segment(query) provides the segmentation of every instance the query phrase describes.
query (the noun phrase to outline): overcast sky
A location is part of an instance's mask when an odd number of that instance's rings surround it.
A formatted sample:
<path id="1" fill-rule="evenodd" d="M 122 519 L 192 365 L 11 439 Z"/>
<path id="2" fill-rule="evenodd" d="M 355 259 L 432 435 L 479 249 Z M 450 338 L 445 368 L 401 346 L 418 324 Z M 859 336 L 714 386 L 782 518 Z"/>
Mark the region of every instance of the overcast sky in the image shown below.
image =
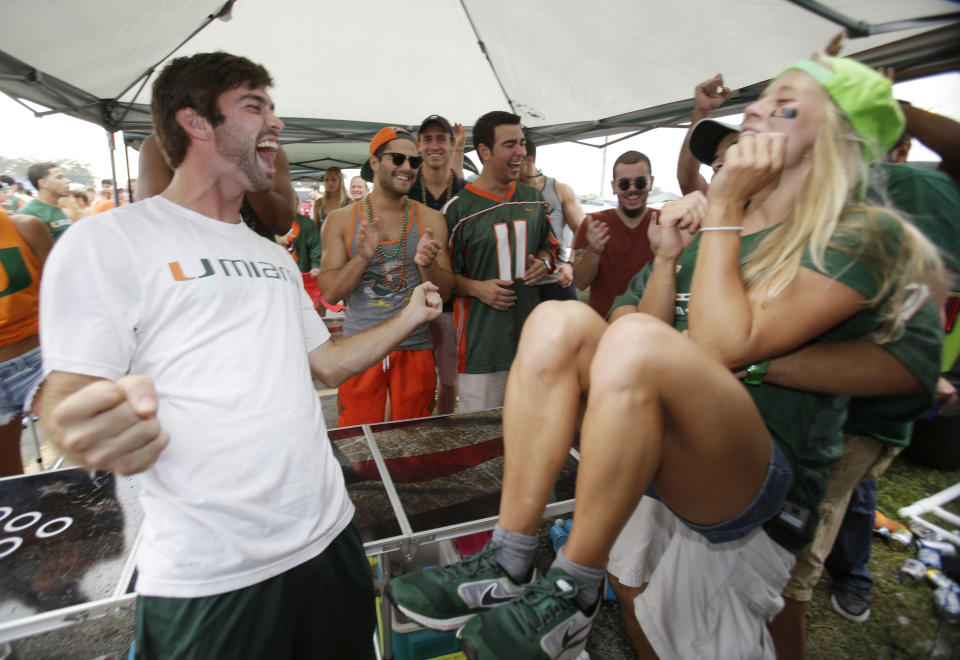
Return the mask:
<path id="1" fill-rule="evenodd" d="M 655 185 L 665 190 L 679 193 L 675 173 L 676 161 L 685 133 L 683 129 L 666 128 L 653 130 L 607 147 L 605 158 L 603 149 L 569 143 L 538 148 L 538 165 L 544 173 L 571 185 L 578 194 L 610 197 L 610 167 L 618 155 L 629 149 L 635 149 L 648 155 L 653 163 Z M 97 179 L 110 177 L 110 161 L 106 133 L 100 128 L 90 123 L 64 116 L 55 115 L 37 119 L 30 111 L 8 97 L 0 93 L 0 125 L 4 126 L 3 137 L 0 141 L 0 155 L 8 157 L 24 157 L 39 160 L 66 158 L 88 163 Z M 952 73 L 895 85 L 895 95 L 916 105 L 960 121 L 960 73 Z M 911 160 L 939 160 L 915 141 L 910 154 Z M 123 148 L 116 150 L 117 179 L 122 183 L 127 179 Z M 136 178 L 137 164 L 136 151 L 130 149 L 130 175 Z M 602 146 L 603 139 L 590 141 Z M 729 118 L 734 122 L 739 122 L 739 116 Z M 611 142 L 619 136 L 610 136 Z"/>

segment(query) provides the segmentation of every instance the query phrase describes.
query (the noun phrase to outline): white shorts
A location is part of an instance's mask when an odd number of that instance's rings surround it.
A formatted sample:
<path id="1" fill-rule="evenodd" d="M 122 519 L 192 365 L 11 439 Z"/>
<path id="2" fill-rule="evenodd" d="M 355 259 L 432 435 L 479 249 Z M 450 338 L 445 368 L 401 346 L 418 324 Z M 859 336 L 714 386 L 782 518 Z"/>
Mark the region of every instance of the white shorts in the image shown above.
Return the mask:
<path id="1" fill-rule="evenodd" d="M 459 373 L 458 396 L 456 411 L 462 413 L 502 407 L 504 403 L 505 390 L 507 382 L 508 370 L 479 374 Z"/>
<path id="2" fill-rule="evenodd" d="M 612 548 L 607 570 L 625 585 L 635 587 L 648 583 L 647 589 L 634 600 L 634 612 L 647 639 L 660 658 L 702 658 L 706 659 L 775 658 L 774 648 L 766 625 L 783 607 L 781 592 L 789 577 L 795 556 L 775 543 L 760 527 L 739 540 L 723 543 L 712 543 L 690 528 L 665 505 L 653 498 L 643 497 Z"/>

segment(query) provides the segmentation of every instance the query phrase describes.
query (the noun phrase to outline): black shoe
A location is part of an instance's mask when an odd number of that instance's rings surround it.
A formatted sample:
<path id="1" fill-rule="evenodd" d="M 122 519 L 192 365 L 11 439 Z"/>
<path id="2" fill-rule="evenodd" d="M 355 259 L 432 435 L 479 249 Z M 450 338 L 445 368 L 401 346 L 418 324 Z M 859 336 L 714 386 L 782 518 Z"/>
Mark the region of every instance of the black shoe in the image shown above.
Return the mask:
<path id="1" fill-rule="evenodd" d="M 834 610 L 844 618 L 855 623 L 861 623 L 866 621 L 870 617 L 871 613 L 870 603 L 868 597 L 851 591 L 838 591 L 832 595 L 831 600 Z"/>

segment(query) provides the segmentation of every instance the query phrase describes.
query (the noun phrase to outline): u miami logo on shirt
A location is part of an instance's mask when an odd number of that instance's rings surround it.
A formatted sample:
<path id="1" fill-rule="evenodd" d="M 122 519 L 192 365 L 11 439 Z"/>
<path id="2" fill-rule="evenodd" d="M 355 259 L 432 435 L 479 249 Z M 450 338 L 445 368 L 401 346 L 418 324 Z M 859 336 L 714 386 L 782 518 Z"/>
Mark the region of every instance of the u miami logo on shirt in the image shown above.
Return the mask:
<path id="1" fill-rule="evenodd" d="M 263 261 L 256 262 L 238 259 L 212 259 L 202 258 L 194 263 L 188 263 L 186 271 L 179 261 L 167 262 L 174 281 L 181 282 L 202 279 L 215 276 L 257 279 L 261 278 L 276 279 L 286 281 L 297 281 L 290 274 L 284 266 L 280 266 Z"/>
<path id="2" fill-rule="evenodd" d="M 7 284 L 0 293 L 0 297 L 5 297 L 16 293 L 25 289 L 31 285 L 32 281 L 30 273 L 19 248 L 14 247 L 0 249 L 0 263 L 7 280 Z"/>

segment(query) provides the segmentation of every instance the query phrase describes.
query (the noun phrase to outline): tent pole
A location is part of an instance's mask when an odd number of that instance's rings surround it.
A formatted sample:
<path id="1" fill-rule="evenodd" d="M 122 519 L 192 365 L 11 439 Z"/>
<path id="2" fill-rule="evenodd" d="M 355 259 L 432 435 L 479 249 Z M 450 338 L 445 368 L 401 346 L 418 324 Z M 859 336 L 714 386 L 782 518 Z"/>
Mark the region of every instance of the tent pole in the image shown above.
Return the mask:
<path id="1" fill-rule="evenodd" d="M 604 136 L 604 145 L 602 149 L 602 157 L 599 189 L 598 194 L 599 198 L 603 196 L 603 188 L 605 172 L 607 152 L 607 147 L 609 136 Z"/>
<path id="2" fill-rule="evenodd" d="M 130 175 L 129 156 L 129 146 L 125 141 L 124 133 L 121 130 L 121 138 L 124 148 L 125 163 L 127 178 L 127 182 L 128 202 L 131 203 L 135 202 L 134 193 L 131 183 L 132 180 Z"/>
<path id="3" fill-rule="evenodd" d="M 114 139 L 113 132 L 107 131 L 106 133 L 109 153 L 110 157 L 112 184 L 113 188 L 113 199 L 115 207 L 119 207 L 119 200 L 116 175 L 116 168 L 114 152 Z"/>

